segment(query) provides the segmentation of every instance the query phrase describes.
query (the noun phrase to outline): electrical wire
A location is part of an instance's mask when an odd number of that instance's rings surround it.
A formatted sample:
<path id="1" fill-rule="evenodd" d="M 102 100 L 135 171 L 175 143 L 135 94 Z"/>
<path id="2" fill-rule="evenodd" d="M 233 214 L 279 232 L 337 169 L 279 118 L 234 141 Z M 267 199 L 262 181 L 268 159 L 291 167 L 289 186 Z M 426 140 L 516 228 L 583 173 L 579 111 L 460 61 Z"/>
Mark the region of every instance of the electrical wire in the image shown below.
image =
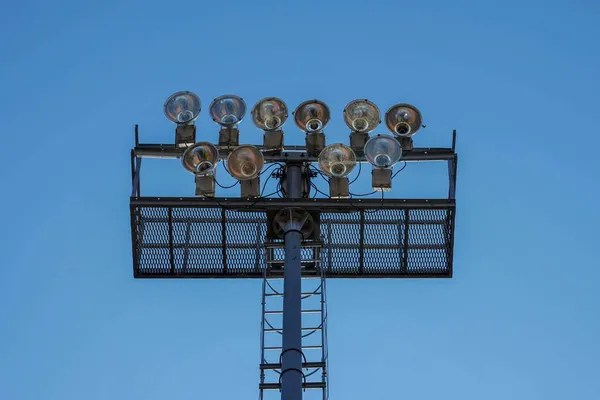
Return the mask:
<path id="1" fill-rule="evenodd" d="M 278 183 L 276 191 L 271 193 L 264 196 L 264 193 L 267 186 L 267 184 L 272 177 L 277 174 L 281 174 L 283 170 L 283 169 L 282 165 L 280 167 L 271 173 L 264 183 L 260 193 L 260 196 L 256 198 L 257 199 L 245 208 L 250 208 L 252 207 L 262 199 L 266 197 L 269 197 L 278 193 L 280 193 L 281 181 L 281 179 Z"/>
<path id="2" fill-rule="evenodd" d="M 215 175 L 214 179 L 216 184 L 221 188 L 225 189 L 229 189 L 234 187 L 239 183 L 238 179 L 234 184 L 228 186 L 220 184 L 217 180 Z M 228 169 L 227 168 L 225 163 L 223 163 L 223 166 L 226 172 L 230 175 L 231 175 Z"/>
<path id="3" fill-rule="evenodd" d="M 239 181 L 236 181 L 233 185 L 227 186 L 221 185 L 217 180 L 215 176 L 215 183 L 221 188 L 225 189 L 229 189 L 235 187 L 238 183 L 239 185 Z"/>
<path id="4" fill-rule="evenodd" d="M 350 192 L 350 195 L 358 197 L 362 197 L 371 195 L 377 192 L 378 191 L 372 191 L 372 192 L 364 194 L 357 194 Z"/>
<path id="5" fill-rule="evenodd" d="M 311 165 L 310 168 L 313 171 L 321 176 L 325 181 L 329 182 L 329 177 L 327 176 L 321 171 Z"/>
<path id="6" fill-rule="evenodd" d="M 406 168 L 407 164 L 406 160 L 405 162 L 404 160 L 404 165 L 396 172 L 392 175 L 392 179 L 402 171 Z"/>
<path id="7" fill-rule="evenodd" d="M 270 169 L 275 166 L 279 166 L 281 168 L 285 167 L 280 163 L 273 163 L 266 168 L 260 173 L 261 176 L 267 172 Z"/>
<path id="8" fill-rule="evenodd" d="M 362 167 L 362 163 L 359 162 L 358 164 L 359 166 L 358 174 L 357 175 L 353 180 L 349 182 L 349 184 L 353 184 L 359 177 L 361 173 Z"/>
<path id="9" fill-rule="evenodd" d="M 330 198 L 330 195 L 327 194 L 323 192 L 319 189 L 318 188 L 315 184 L 311 183 L 311 187 L 313 187 L 316 191 L 316 192 L 320 193 L 324 195 L 328 198 Z M 316 194 L 315 192 L 315 196 L 316 198 Z"/>

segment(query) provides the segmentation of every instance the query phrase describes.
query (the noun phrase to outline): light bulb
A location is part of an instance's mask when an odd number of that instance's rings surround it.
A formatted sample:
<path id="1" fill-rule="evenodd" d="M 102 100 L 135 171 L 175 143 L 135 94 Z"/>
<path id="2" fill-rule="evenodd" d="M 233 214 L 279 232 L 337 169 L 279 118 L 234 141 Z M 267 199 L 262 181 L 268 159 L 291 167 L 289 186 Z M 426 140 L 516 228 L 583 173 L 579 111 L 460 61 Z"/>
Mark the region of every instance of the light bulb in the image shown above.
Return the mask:
<path id="1" fill-rule="evenodd" d="M 294 119 L 297 126 L 302 130 L 306 132 L 319 132 L 326 126 L 330 118 L 330 112 L 328 106 L 324 103 L 318 100 L 310 100 L 300 104 L 294 112 Z"/>
<path id="2" fill-rule="evenodd" d="M 286 104 L 281 99 L 274 97 L 267 97 L 256 103 L 251 112 L 254 124 L 259 128 L 266 131 L 276 130 L 284 124 L 288 116 L 288 110 Z"/>
<path id="3" fill-rule="evenodd" d="M 169 96 L 164 105 L 164 113 L 169 120 L 179 125 L 189 124 L 198 118 L 201 110 L 201 102 L 198 96 L 192 92 L 188 91 L 180 91 Z"/>
<path id="4" fill-rule="evenodd" d="M 243 99 L 234 95 L 225 95 L 214 99 L 209 108 L 210 115 L 213 121 L 223 126 L 232 126 L 241 122 L 246 112 L 246 105 Z"/>
<path id="5" fill-rule="evenodd" d="M 391 132 L 395 135 L 403 137 L 409 137 L 415 134 L 422 126 L 422 117 L 420 111 L 415 107 L 408 104 L 398 104 L 391 107 L 387 112 L 385 117 L 386 125 Z"/>
<path id="6" fill-rule="evenodd" d="M 229 155 L 227 159 L 227 164 L 229 172 L 233 177 L 239 180 L 248 180 L 257 177 L 264 165 L 264 158 L 261 152 L 255 146 L 247 145 L 241 145 L 243 146 L 236 147 Z"/>
<path id="7" fill-rule="evenodd" d="M 197 175 L 205 175 L 214 170 L 218 162 L 218 151 L 215 146 L 207 142 L 198 142 L 192 146 L 188 147 L 182 157 L 182 164 L 187 170 Z"/>
<path id="8" fill-rule="evenodd" d="M 354 131 L 367 133 L 373 131 L 380 123 L 380 112 L 377 106 L 373 103 L 365 99 L 366 100 L 355 100 L 346 105 L 343 115 L 344 115 L 344 120 L 347 126 Z"/>
<path id="9" fill-rule="evenodd" d="M 319 155 L 319 166 L 326 175 L 336 177 L 343 177 L 348 175 L 352 171 L 356 164 L 356 156 L 353 150 L 344 144 L 339 143 L 330 145 L 324 148 Z"/>
<path id="10" fill-rule="evenodd" d="M 378 134 L 368 140 L 364 147 L 364 151 L 367 161 L 376 167 L 381 168 L 389 168 L 400 160 L 402 153 L 402 148 L 399 142 L 393 136 Z"/>

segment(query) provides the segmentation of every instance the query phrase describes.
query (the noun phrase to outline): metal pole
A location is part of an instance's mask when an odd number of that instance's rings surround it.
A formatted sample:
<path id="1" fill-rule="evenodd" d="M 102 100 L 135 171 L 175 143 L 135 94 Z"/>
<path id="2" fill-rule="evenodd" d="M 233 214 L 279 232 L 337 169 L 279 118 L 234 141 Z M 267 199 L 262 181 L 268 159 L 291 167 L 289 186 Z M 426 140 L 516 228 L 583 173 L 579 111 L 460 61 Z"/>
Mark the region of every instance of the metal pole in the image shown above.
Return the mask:
<path id="1" fill-rule="evenodd" d="M 290 221 L 285 228 L 284 296 L 283 303 L 282 362 L 281 385 L 282 400 L 302 400 L 302 385 L 303 381 L 302 364 L 303 357 L 302 350 L 301 273 L 301 242 L 302 236 L 299 230 L 301 228 L 298 221 Z M 302 195 L 302 166 L 298 164 L 286 164 L 287 180 L 287 197 L 299 199 Z"/>

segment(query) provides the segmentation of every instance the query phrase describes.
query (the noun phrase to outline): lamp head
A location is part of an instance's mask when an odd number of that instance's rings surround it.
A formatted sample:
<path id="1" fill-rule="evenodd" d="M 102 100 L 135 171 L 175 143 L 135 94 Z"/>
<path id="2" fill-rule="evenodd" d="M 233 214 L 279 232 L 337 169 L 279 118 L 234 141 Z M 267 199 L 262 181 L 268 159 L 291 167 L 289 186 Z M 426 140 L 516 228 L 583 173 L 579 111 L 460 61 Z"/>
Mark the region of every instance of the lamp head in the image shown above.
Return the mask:
<path id="1" fill-rule="evenodd" d="M 280 99 L 276 97 L 268 97 L 261 100 L 255 104 L 251 112 L 254 124 L 259 128 L 265 131 L 271 131 L 279 129 L 285 122 L 288 116 L 288 112 L 287 105 Z"/>
<path id="2" fill-rule="evenodd" d="M 343 115 L 345 123 L 351 130 L 355 132 L 368 133 L 375 129 L 381 122 L 379 109 L 375 104 L 365 99 L 363 100 L 355 100 L 346 105 Z"/>
<path id="3" fill-rule="evenodd" d="M 215 146 L 208 142 L 199 142 L 187 148 L 182 157 L 182 164 L 187 170 L 197 175 L 201 176 L 210 174 L 215 169 L 218 162 L 218 151 Z"/>
<path id="4" fill-rule="evenodd" d="M 294 112 L 294 119 L 297 126 L 302 130 L 308 133 L 319 132 L 326 126 L 330 118 L 330 110 L 326 104 L 318 100 L 310 100 L 302 103 L 298 106 Z"/>
<path id="5" fill-rule="evenodd" d="M 318 161 L 320 169 L 327 175 L 333 177 L 344 177 L 350 174 L 350 173 L 356 164 L 356 156 L 353 150 L 349 147 L 340 143 L 332 144 L 326 147 L 320 152 Z"/>
<path id="6" fill-rule="evenodd" d="M 249 145 L 243 145 L 235 148 L 229 155 L 227 159 L 227 164 L 229 172 L 233 177 L 239 180 L 247 180 L 256 178 L 260 173 L 264 164 L 264 157 L 257 147 Z"/>
<path id="7" fill-rule="evenodd" d="M 241 122 L 246 112 L 246 105 L 243 99 L 235 95 L 223 95 L 213 100 L 210 105 L 209 110 L 211 117 L 214 122 L 226 127 L 231 127 L 236 125 Z"/>
<path id="8" fill-rule="evenodd" d="M 392 166 L 400 160 L 402 153 L 402 148 L 399 142 L 393 136 L 378 134 L 367 141 L 364 148 L 365 157 L 369 163 L 378 168 L 388 168 Z"/>
<path id="9" fill-rule="evenodd" d="M 179 91 L 168 97 L 164 105 L 164 113 L 169 120 L 179 125 L 184 125 L 193 123 L 199 116 L 201 109 L 201 102 L 199 97 L 191 91 Z"/>
<path id="10" fill-rule="evenodd" d="M 388 128 L 394 135 L 402 137 L 409 137 L 414 135 L 422 126 L 422 117 L 420 111 L 414 106 L 407 104 L 398 104 L 391 107 L 387 112 L 385 117 L 386 125 Z"/>

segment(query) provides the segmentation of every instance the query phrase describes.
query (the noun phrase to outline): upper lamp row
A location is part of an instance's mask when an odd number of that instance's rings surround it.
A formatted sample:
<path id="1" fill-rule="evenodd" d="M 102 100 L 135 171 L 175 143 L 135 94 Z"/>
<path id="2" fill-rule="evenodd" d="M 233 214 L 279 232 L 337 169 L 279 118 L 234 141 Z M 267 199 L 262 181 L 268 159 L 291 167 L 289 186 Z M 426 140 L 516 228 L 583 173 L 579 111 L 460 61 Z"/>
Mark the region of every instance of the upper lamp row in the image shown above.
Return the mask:
<path id="1" fill-rule="evenodd" d="M 197 95 L 189 91 L 180 91 L 170 96 L 164 104 L 164 112 L 168 119 L 179 125 L 191 125 L 198 117 L 201 110 L 201 101 Z M 365 99 L 351 101 L 347 104 L 343 112 L 345 124 L 353 131 L 367 133 L 373 131 L 381 122 L 379 108 L 373 103 Z M 287 120 L 288 114 L 288 108 L 284 101 L 276 97 L 267 97 L 257 102 L 252 109 L 251 113 L 254 124 L 259 128 L 266 131 L 272 131 L 279 130 Z M 401 137 L 409 137 L 415 134 L 422 126 L 422 117 L 420 111 L 414 106 L 407 104 L 396 104 L 385 113 L 385 123 L 388 129 L 394 134 Z M 330 120 L 330 109 L 324 102 L 317 100 L 309 100 L 300 104 L 293 113 L 295 123 L 302 130 L 308 133 L 321 132 Z M 224 95 L 213 100 L 209 107 L 209 113 L 214 122 L 226 127 L 231 127 L 240 123 L 246 113 L 246 104 L 243 99 L 235 95 Z"/>

